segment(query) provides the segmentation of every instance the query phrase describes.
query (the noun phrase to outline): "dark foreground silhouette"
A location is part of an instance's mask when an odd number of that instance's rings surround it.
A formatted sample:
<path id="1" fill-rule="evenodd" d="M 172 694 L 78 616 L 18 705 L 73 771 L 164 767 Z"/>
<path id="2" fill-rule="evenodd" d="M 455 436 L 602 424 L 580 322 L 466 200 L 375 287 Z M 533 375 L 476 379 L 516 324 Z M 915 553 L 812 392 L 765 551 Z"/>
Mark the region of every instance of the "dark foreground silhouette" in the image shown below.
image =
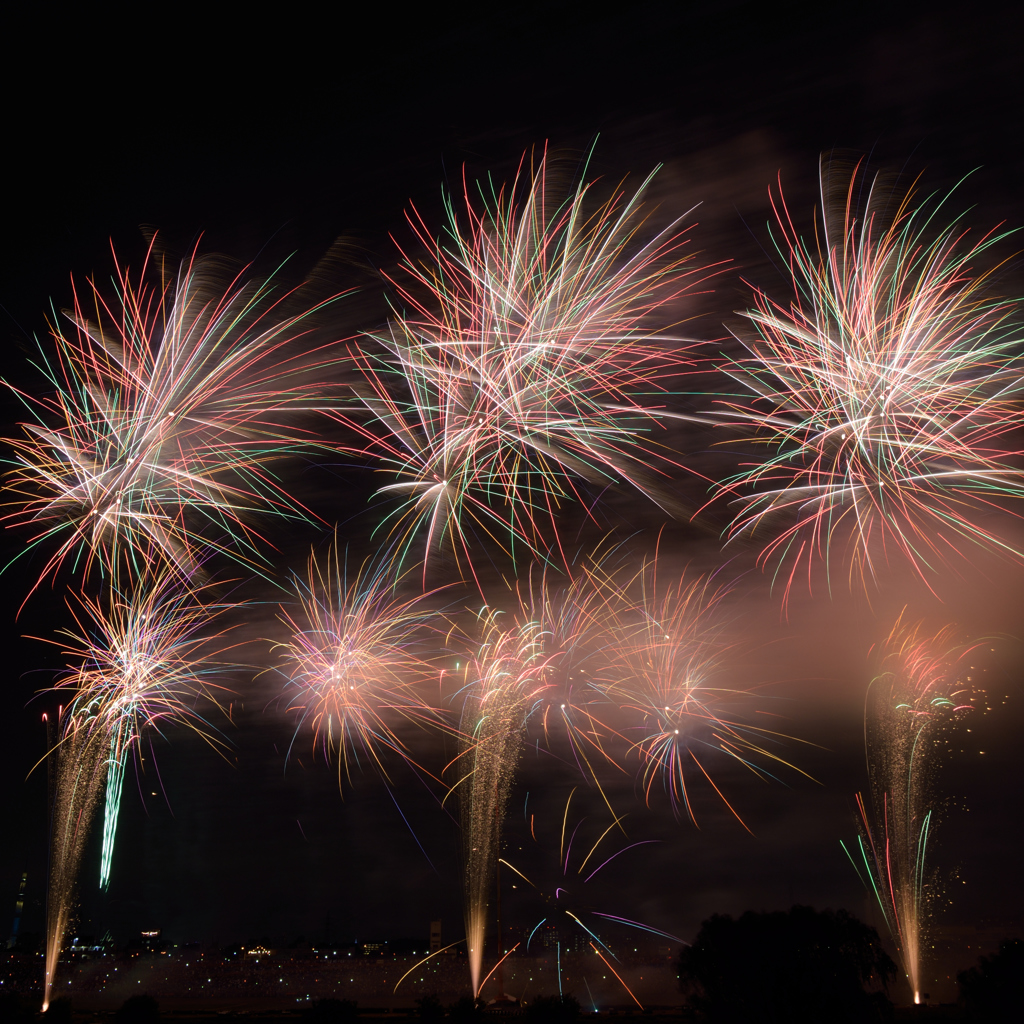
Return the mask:
<path id="1" fill-rule="evenodd" d="M 351 1000 L 341 1000 L 333 998 L 324 998 L 315 1001 L 303 1011 L 302 1017 L 307 1024 L 351 1024 L 359 1018 L 358 1004 Z"/>
<path id="2" fill-rule="evenodd" d="M 714 1024 L 865 1024 L 891 1019 L 892 1006 L 883 991 L 898 969 L 883 947 L 876 931 L 844 911 L 820 911 L 796 905 L 791 910 L 768 913 L 747 912 L 737 919 L 718 914 L 703 923 L 694 944 L 682 951 L 678 963 L 680 982 L 692 1009 Z"/>
<path id="3" fill-rule="evenodd" d="M 575 1024 L 580 1015 L 580 1005 L 577 999 L 568 993 L 560 996 L 540 996 L 533 1000 L 527 1008 L 527 1018 L 537 1024 Z"/>
<path id="4" fill-rule="evenodd" d="M 971 1021 L 987 1024 L 1015 1024 L 1022 1019 L 1021 993 L 1024 988 L 1024 940 L 1013 939 L 1001 941 L 998 953 L 989 956 L 981 957 L 977 966 L 961 972 L 958 976 L 961 1000 Z"/>
<path id="5" fill-rule="evenodd" d="M 148 994 L 141 994 L 128 998 L 117 1011 L 114 1019 L 116 1024 L 158 1024 L 160 1017 L 158 1000 Z"/>

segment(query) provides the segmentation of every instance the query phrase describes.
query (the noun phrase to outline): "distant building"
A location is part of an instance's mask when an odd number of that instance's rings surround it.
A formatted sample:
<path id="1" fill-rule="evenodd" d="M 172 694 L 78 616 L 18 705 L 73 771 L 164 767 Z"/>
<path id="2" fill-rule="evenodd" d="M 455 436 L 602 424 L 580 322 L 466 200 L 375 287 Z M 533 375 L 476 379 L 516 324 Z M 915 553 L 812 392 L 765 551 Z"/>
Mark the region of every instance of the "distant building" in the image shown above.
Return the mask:
<path id="1" fill-rule="evenodd" d="M 434 953 L 439 952 L 442 947 L 442 943 L 441 920 L 435 920 L 430 922 L 430 933 L 429 952 Z"/>
<path id="2" fill-rule="evenodd" d="M 556 926 L 550 924 L 541 928 L 536 934 L 533 940 L 534 947 L 539 942 L 540 947 L 546 951 L 554 952 L 558 949 L 562 954 L 588 952 L 590 948 L 586 935 L 577 929 L 560 929 Z"/>
<path id="3" fill-rule="evenodd" d="M 15 910 L 11 933 L 7 943 L 7 948 L 12 949 L 16 946 L 24 903 L 24 899 L 27 880 L 27 872 L 23 872 L 21 878 L 19 890 L 15 905 Z"/>

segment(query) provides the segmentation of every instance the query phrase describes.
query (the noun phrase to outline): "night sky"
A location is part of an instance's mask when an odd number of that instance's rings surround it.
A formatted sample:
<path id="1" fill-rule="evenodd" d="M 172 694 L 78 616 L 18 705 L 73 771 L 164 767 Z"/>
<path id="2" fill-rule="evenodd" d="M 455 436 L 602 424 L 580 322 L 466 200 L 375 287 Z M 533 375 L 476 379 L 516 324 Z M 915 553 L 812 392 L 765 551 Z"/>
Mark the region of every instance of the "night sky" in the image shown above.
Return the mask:
<path id="1" fill-rule="evenodd" d="M 273 12 L 151 9 L 114 23 L 89 12 L 20 14 L 4 31 L 4 227 L 0 279 L 2 375 L 22 387 L 43 386 L 27 362 L 51 308 L 70 304 L 70 275 L 110 274 L 109 239 L 132 265 L 145 251 L 139 225 L 158 227 L 171 251 L 218 251 L 266 267 L 288 256 L 297 275 L 340 236 L 351 244 L 338 284 L 363 290 L 337 311 L 339 336 L 378 325 L 387 314 L 377 272 L 395 266 L 409 202 L 439 228 L 442 183 L 458 191 L 461 175 L 509 177 L 528 148 L 545 144 L 576 160 L 597 138 L 589 173 L 637 183 L 661 162 L 651 193 L 665 222 L 698 203 L 691 244 L 703 262 L 732 261 L 690 308 L 692 336 L 722 338 L 722 322 L 750 303 L 746 279 L 785 297 L 787 284 L 769 254 L 769 190 L 780 173 L 790 208 L 810 226 L 820 152 L 839 149 L 945 190 L 969 173 L 955 204 L 973 228 L 1024 227 L 1021 59 L 1024 17 L 1018 6 L 721 3 L 476 6 L 338 6 L 329 17 L 297 4 Z M 816 781 L 786 769 L 769 785 L 720 763 L 716 777 L 753 832 L 751 836 L 707 789 L 698 789 L 698 825 L 675 819 L 657 796 L 647 808 L 633 780 L 609 781 L 609 799 L 627 818 L 630 841 L 657 840 L 624 855 L 582 901 L 691 939 L 708 914 L 809 904 L 875 918 L 838 842 L 856 836 L 853 795 L 866 785 L 861 717 L 871 648 L 902 608 L 937 625 L 955 621 L 967 636 L 995 636 L 985 678 L 992 712 L 976 712 L 935 779 L 943 810 L 932 859 L 950 895 L 935 924 L 1015 933 L 1024 913 L 1019 857 L 1024 802 L 1023 567 L 974 552 L 925 586 L 895 560 L 868 589 L 797 590 L 786 615 L 754 561 L 755 549 L 729 549 L 729 631 L 741 643 L 725 670 L 729 684 L 755 687 L 792 740 L 779 751 Z M 226 760 L 183 732 L 155 742 L 161 780 L 127 778 L 110 894 L 96 893 L 97 842 L 84 865 L 79 930 L 126 941 L 144 927 L 160 927 L 171 941 L 285 941 L 421 935 L 440 916 L 449 942 L 461 933 L 457 824 L 436 791 L 396 764 L 390 793 L 373 771 L 356 777 L 340 799 L 336 775 L 301 737 L 286 766 L 292 727 L 274 673 L 229 680 L 238 697 Z M 20 561 L 2 577 L 4 650 L 0 938 L 23 870 L 30 875 L 24 929 L 42 930 L 46 840 L 46 771 L 25 775 L 47 749 L 40 715 L 56 701 L 34 697 L 61 664 L 57 650 L 22 636 L 49 636 L 68 621 L 61 578 L 14 615 L 43 560 Z M 551 878 L 562 808 L 579 775 L 544 752 L 527 752 L 511 801 L 505 856 Z M 359 553 L 370 551 L 369 473 L 341 465 L 292 467 L 292 485 Z M 723 564 L 716 521 L 670 523 L 660 543 L 665 565 L 709 570 Z M 245 623 L 246 660 L 269 667 L 278 595 L 248 582 L 242 592 L 259 602 Z M 610 501 L 603 516 L 641 552 L 652 550 L 663 515 L 625 496 Z M 297 529 L 279 539 L 282 579 L 327 534 Z M 450 753 L 438 739 L 410 737 L 425 766 L 439 771 Z M 608 813 L 584 786 L 573 805 L 595 823 Z M 1012 258 L 1000 282 L 1010 294 L 1024 291 L 1024 266 Z M 535 908 L 508 896 L 509 920 L 527 925 Z M 525 842 L 523 808 L 528 794 L 541 842 Z M 3 434 L 13 435 L 19 409 L 3 398 Z M 1024 527 L 1008 518 L 997 528 L 1024 544 Z M 699 503 L 700 489 L 680 481 L 681 499 Z M 961 950 L 949 966 L 968 967 L 977 953 Z M 6 531 L 8 559 L 25 537 Z"/>

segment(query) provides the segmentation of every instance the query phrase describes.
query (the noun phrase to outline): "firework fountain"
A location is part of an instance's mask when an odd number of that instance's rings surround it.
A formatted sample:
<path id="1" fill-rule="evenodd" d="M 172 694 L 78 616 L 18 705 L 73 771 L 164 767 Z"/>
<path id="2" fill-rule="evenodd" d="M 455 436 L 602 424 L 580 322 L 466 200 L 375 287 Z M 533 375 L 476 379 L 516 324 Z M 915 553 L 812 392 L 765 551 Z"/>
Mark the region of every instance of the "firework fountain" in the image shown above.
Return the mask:
<path id="1" fill-rule="evenodd" d="M 92 726 L 97 713 L 91 709 L 69 710 L 58 721 L 63 736 L 59 747 L 49 755 L 55 759 L 53 804 L 51 810 L 49 871 L 46 907 L 46 939 L 43 1012 L 49 1007 L 59 957 L 73 911 L 77 878 L 83 851 L 107 773 L 108 743 Z"/>
<path id="2" fill-rule="evenodd" d="M 81 597 L 78 602 L 82 611 L 72 610 L 79 629 L 67 633 L 62 643 L 64 653 L 74 659 L 75 667 L 57 689 L 61 692 L 72 691 L 71 722 L 77 732 L 83 731 L 82 721 L 88 722 L 88 733 L 107 748 L 104 764 L 106 787 L 99 885 L 105 889 L 109 883 L 125 768 L 132 752 L 141 766 L 140 744 L 147 728 L 161 731 L 168 724 L 184 725 L 218 749 L 224 742 L 198 711 L 201 702 L 217 705 L 209 679 L 225 670 L 212 645 L 224 633 L 211 634 L 210 627 L 216 616 L 231 606 L 204 602 L 202 591 L 182 587 L 176 573 L 164 566 L 156 575 L 131 584 L 131 588 L 113 586 L 104 601 Z"/>
<path id="3" fill-rule="evenodd" d="M 921 624 L 909 626 L 899 620 L 881 650 L 880 672 L 869 685 L 865 706 L 865 745 L 870 785 L 870 801 L 857 794 L 861 830 L 855 856 L 846 851 L 856 869 L 877 899 L 917 1004 L 921 998 L 921 975 L 930 906 L 935 888 L 926 869 L 926 856 L 933 829 L 932 784 L 939 733 L 972 708 L 972 685 L 965 677 L 963 660 L 974 648 L 956 644 L 954 627 L 947 627 L 933 635 L 927 634 Z"/>
<path id="4" fill-rule="evenodd" d="M 511 784 L 522 747 L 526 717 L 536 692 L 542 687 L 543 650 L 536 626 L 501 628 L 501 614 L 485 608 L 480 617 L 480 643 L 464 669 L 463 707 L 460 726 L 462 751 L 455 764 L 461 777 L 457 785 L 462 831 L 465 898 L 464 909 L 469 960 L 474 996 L 479 994 L 488 914 L 497 867 L 502 829 Z"/>
<path id="5" fill-rule="evenodd" d="M 610 578 L 605 557 L 567 581 L 553 581 L 553 572 L 534 563 L 525 583 L 517 588 L 518 606 L 510 616 L 487 608 L 477 618 L 478 644 L 465 669 L 462 712 L 458 786 L 464 850 L 466 928 L 474 993 L 479 991 L 490 897 L 495 880 L 507 800 L 527 731 L 535 729 L 549 747 L 560 739 L 566 740 L 582 774 L 600 787 L 592 761 L 597 754 L 603 762 L 614 763 L 602 740 L 610 734 L 596 713 L 612 708 L 596 679 L 599 666 L 606 664 L 612 635 L 608 627 L 607 596 L 596 583 Z"/>

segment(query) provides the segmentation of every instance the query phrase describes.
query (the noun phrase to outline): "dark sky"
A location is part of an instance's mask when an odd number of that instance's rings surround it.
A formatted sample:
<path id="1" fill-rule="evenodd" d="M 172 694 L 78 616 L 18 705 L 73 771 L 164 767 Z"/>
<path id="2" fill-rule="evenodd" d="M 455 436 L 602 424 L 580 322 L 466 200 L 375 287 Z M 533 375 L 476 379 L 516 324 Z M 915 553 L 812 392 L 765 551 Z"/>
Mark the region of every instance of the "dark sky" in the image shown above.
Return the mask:
<path id="1" fill-rule="evenodd" d="M 69 303 L 69 274 L 109 273 L 109 239 L 135 263 L 143 250 L 138 225 L 156 226 L 182 252 L 204 231 L 203 248 L 266 261 L 294 252 L 297 267 L 308 265 L 339 235 L 350 239 L 373 267 L 395 263 L 389 232 L 405 240 L 403 211 L 410 199 L 437 224 L 442 184 L 491 171 L 500 179 L 513 171 L 524 149 L 545 143 L 577 155 L 598 138 L 591 170 L 614 179 L 665 164 L 651 191 L 667 216 L 700 202 L 693 244 L 709 260 L 732 259 L 711 296 L 695 301 L 695 334 L 722 336 L 721 320 L 747 301 L 743 276 L 776 288 L 783 284 L 766 255 L 769 188 L 781 172 L 791 207 L 811 216 L 818 153 L 839 147 L 946 189 L 977 168 L 958 194 L 973 226 L 1024 225 L 1021 52 L 1024 17 L 1016 5 L 641 3 L 613 6 L 563 3 L 417 7 L 338 5 L 329 16 L 301 4 L 266 12 L 168 8 L 106 20 L 87 7 L 63 15 L 21 14 L 4 31 L 4 191 L 0 332 L 4 376 L 26 386 L 34 379 L 25 361 L 50 307 Z M 232 940 L 322 935 L 328 913 L 335 937 L 420 933 L 439 914 L 453 938 L 460 918 L 456 826 L 426 788 L 398 768 L 393 795 L 425 848 L 421 852 L 379 779 L 368 772 L 339 799 L 332 770 L 305 757 L 283 765 L 290 729 L 266 678 L 243 688 L 231 764 L 178 734 L 157 751 L 169 804 L 128 782 L 110 896 L 92 892 L 98 849 L 86 857 L 82 923 L 124 939 L 154 923 L 173 939 Z M 690 938 L 707 914 L 806 903 L 865 911 L 864 896 L 838 845 L 853 835 L 852 796 L 864 783 L 860 712 L 870 644 L 904 604 L 938 624 L 956 620 L 967 634 L 1021 636 L 1022 569 L 978 557 L 937 579 L 933 597 L 895 564 L 873 592 L 796 598 L 787 621 L 746 554 L 737 560 L 732 627 L 759 653 L 730 668 L 741 682 L 761 683 L 792 734 L 821 746 L 785 750 L 817 783 L 789 771 L 770 787 L 720 770 L 754 837 L 704 794 L 700 829 L 673 821 L 663 804 L 646 810 L 630 782 L 613 791 L 634 838 L 660 841 L 624 856 L 592 903 Z M 940 923 L 1010 925 L 1024 916 L 1024 892 L 1015 859 L 1021 840 L 1021 650 L 1007 638 L 992 659 L 993 712 L 978 720 L 973 738 L 939 773 L 947 803 L 934 865 L 960 878 Z M 56 657 L 23 634 L 46 635 L 66 619 L 60 593 L 42 593 L 15 623 L 14 610 L 30 580 L 31 566 L 4 575 L 3 797 L 0 854 L 0 934 L 22 870 L 30 875 L 26 927 L 40 928 L 45 854 L 45 780 L 24 775 L 45 748 L 34 691 L 46 684 Z M 534 758 L 525 760 L 510 812 L 514 821 L 527 793 L 552 816 L 575 782 Z M 347 522 L 361 510 L 341 467 L 309 480 L 325 517 Z M 709 567 L 721 560 L 713 537 L 676 526 L 666 541 L 667 559 Z M 352 281 L 368 289 L 351 307 L 346 330 L 365 326 L 383 314 L 369 273 L 352 268 Z M 300 565 L 311 535 L 283 540 L 280 567 Z M 649 544 L 660 523 L 646 512 L 639 544 Z M 4 400 L 5 433 L 18 413 Z M 601 812 L 586 793 L 578 798 L 594 817 Z M 346 528 L 364 538 L 365 519 Z"/>

